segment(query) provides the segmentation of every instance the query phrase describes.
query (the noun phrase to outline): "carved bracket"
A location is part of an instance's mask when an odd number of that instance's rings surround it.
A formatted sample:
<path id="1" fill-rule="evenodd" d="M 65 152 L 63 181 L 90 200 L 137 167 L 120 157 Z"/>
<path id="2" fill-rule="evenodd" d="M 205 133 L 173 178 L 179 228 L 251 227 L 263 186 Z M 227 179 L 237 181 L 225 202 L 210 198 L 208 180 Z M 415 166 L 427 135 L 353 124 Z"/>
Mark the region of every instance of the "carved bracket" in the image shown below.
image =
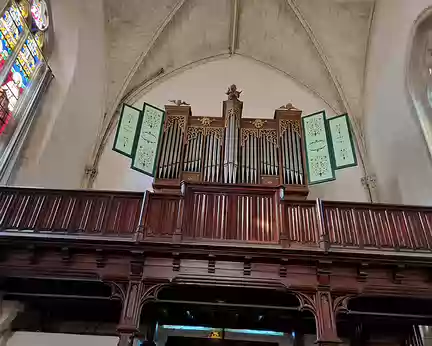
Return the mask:
<path id="1" fill-rule="evenodd" d="M 173 257 L 172 268 L 173 271 L 178 272 L 180 271 L 180 267 L 181 263 L 180 254 L 178 253 L 173 253 Z"/>
<path id="2" fill-rule="evenodd" d="M 273 144 L 277 147 L 278 146 L 277 133 L 275 129 L 268 129 L 248 128 L 241 128 L 241 140 L 240 142 L 241 146 L 244 146 L 248 139 L 252 136 L 258 138 L 264 137 L 268 142 L 269 142 Z"/>
<path id="3" fill-rule="evenodd" d="M 367 280 L 368 274 L 368 266 L 370 266 L 366 263 L 360 263 L 357 269 L 357 280 L 361 282 L 363 282 Z"/>
<path id="4" fill-rule="evenodd" d="M 248 276 L 252 275 L 251 274 L 251 266 L 252 258 L 248 256 L 244 258 L 244 266 L 243 275 Z"/>
<path id="5" fill-rule="evenodd" d="M 219 142 L 220 145 L 222 145 L 222 141 L 224 134 L 224 128 L 220 127 L 212 127 L 206 126 L 202 127 L 198 126 L 189 126 L 187 129 L 186 139 L 186 143 L 193 139 L 198 137 L 201 134 L 205 137 L 209 135 L 215 135 L 215 137 Z"/>
<path id="6" fill-rule="evenodd" d="M 279 122 L 279 131 L 281 138 L 287 130 L 291 127 L 294 132 L 298 134 L 299 137 L 301 137 L 301 129 L 300 122 L 299 120 L 285 119 L 281 119 Z"/>
<path id="7" fill-rule="evenodd" d="M 279 277 L 283 277 L 283 278 L 287 277 L 287 271 L 288 259 L 281 259 L 281 261 L 279 269 Z"/>
<path id="8" fill-rule="evenodd" d="M 394 267 L 392 272 L 393 276 L 393 282 L 397 284 L 401 284 L 405 276 L 404 276 L 403 272 L 405 269 L 405 265 L 401 264 Z"/>
<path id="9" fill-rule="evenodd" d="M 181 115 L 170 115 L 168 116 L 167 116 L 165 121 L 163 131 L 166 132 L 169 128 L 175 124 L 179 127 L 183 134 L 185 132 L 186 126 L 186 117 Z"/>
<path id="10" fill-rule="evenodd" d="M 96 249 L 96 254 L 97 252 L 96 259 L 96 264 L 97 268 L 104 268 L 106 264 L 106 255 L 103 249 Z"/>
<path id="11" fill-rule="evenodd" d="M 317 278 L 318 286 L 321 288 L 325 288 L 329 287 L 330 283 L 331 269 L 332 262 L 330 261 L 318 261 L 317 268 Z"/>
<path id="12" fill-rule="evenodd" d="M 209 255 L 208 266 L 208 273 L 213 274 L 215 273 L 215 271 L 216 257 L 213 255 Z"/>

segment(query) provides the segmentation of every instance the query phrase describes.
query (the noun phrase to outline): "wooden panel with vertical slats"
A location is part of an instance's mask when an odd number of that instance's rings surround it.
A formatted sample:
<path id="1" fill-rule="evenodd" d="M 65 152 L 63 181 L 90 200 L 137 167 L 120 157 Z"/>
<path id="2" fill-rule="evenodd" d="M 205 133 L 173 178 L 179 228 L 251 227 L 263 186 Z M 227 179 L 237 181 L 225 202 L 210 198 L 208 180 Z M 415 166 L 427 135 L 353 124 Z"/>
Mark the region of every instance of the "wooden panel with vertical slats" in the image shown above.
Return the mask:
<path id="1" fill-rule="evenodd" d="M 76 233 L 113 236 L 128 236 L 134 233 L 138 225 L 143 197 L 142 193 L 132 193 L 96 191 L 69 191 L 34 189 L 25 189 L 3 188 L 0 192 L 0 230 L 19 230 L 41 232 L 55 232 Z"/>
<path id="2" fill-rule="evenodd" d="M 183 236 L 186 238 L 203 239 L 230 240 L 259 243 L 278 243 L 279 239 L 279 229 L 280 223 L 279 202 L 276 196 L 276 190 L 270 190 L 265 193 L 253 194 L 241 193 L 237 191 L 226 191 L 222 192 L 212 191 L 199 191 L 199 189 L 191 191 L 186 197 L 185 202 L 185 215 L 183 225 Z"/>
<path id="3" fill-rule="evenodd" d="M 135 233 L 142 229 L 146 239 L 169 238 L 180 232 L 184 240 L 205 241 L 214 240 L 262 244 L 278 244 L 280 239 L 292 246 L 310 248 L 340 248 L 395 251 L 432 251 L 432 208 L 375 204 L 336 202 L 322 202 L 295 200 L 280 200 L 278 187 L 254 187 L 244 185 L 202 184 L 186 184 L 185 195 L 151 193 L 143 208 L 143 193 L 92 191 L 70 191 L 0 187 L 0 231 L 15 232 L 40 232 L 67 236 L 84 235 L 134 237 Z"/>
<path id="4" fill-rule="evenodd" d="M 290 244 L 306 245 L 311 246 L 318 246 L 322 236 L 319 230 L 319 221 L 316 212 L 316 205 L 315 201 L 283 201 L 282 204 L 284 218 L 282 227 L 282 231 L 285 232 L 286 237 Z"/>
<path id="5" fill-rule="evenodd" d="M 358 248 L 370 248 L 406 250 L 432 250 L 432 210 L 427 208 L 404 206 L 398 206 L 378 204 L 364 204 L 346 203 L 324 202 L 324 224 L 329 236 L 331 245 L 350 246 Z"/>
<path id="6" fill-rule="evenodd" d="M 158 238 L 171 237 L 174 233 L 176 226 L 179 208 L 180 196 L 176 195 L 158 194 L 150 194 L 146 210 L 146 214 L 144 217 L 144 230 L 146 238 Z"/>

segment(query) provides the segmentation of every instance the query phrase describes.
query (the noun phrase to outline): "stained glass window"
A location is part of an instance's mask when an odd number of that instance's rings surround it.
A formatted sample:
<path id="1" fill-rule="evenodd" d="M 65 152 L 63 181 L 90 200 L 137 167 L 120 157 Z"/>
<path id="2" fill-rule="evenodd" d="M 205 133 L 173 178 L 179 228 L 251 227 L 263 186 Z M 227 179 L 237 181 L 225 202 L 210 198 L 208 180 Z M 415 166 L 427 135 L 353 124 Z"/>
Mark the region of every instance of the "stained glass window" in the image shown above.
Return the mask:
<path id="1" fill-rule="evenodd" d="M 27 39 L 23 47 L 19 53 L 6 79 L 1 87 L 1 89 L 5 91 L 9 101 L 8 106 L 9 110 L 13 111 L 18 101 L 24 90 L 28 86 L 36 68 L 42 59 L 42 56 L 33 37 Z"/>
<path id="2" fill-rule="evenodd" d="M 33 0 L 31 8 L 31 11 L 33 19 L 38 29 L 42 31 L 46 30 L 48 28 L 49 22 L 48 9 L 45 0 Z"/>
<path id="3" fill-rule="evenodd" d="M 4 134 L 11 124 L 16 122 L 16 116 L 15 111 L 20 100 L 25 95 L 25 91 L 31 84 L 38 67 L 43 60 L 42 50 L 45 44 L 46 34 L 44 30 L 48 29 L 49 23 L 48 8 L 45 0 L 15 0 L 3 13 L 0 18 L 0 72 L 7 68 L 7 73 L 2 72 L 3 80 L 0 86 L 0 150 L 4 145 Z M 21 38 L 25 35 L 25 43 Z"/>

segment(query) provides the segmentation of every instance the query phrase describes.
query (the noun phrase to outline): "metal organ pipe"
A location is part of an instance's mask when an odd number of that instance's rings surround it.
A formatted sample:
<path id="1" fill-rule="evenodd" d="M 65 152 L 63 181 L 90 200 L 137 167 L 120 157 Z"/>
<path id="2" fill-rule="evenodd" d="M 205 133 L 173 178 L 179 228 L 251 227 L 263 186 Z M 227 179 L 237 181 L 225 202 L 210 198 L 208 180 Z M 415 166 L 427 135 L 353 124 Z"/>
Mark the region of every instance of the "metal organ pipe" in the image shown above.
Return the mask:
<path id="1" fill-rule="evenodd" d="M 302 155 L 301 146 L 301 139 L 299 133 L 296 133 L 296 144 L 297 152 L 298 164 L 299 176 L 300 180 L 299 182 L 300 184 L 304 184 L 303 168 L 303 164 L 302 159 L 303 159 Z"/>
<path id="2" fill-rule="evenodd" d="M 221 154 L 221 144 L 222 139 L 217 139 L 216 152 L 216 176 L 215 181 L 218 182 L 219 182 L 220 178 L 220 172 Z"/>
<path id="3" fill-rule="evenodd" d="M 245 178 L 246 174 L 245 175 L 246 165 L 246 144 L 244 141 L 243 144 L 241 146 L 241 159 L 240 176 L 240 180 L 242 183 L 245 182 Z"/>
<path id="4" fill-rule="evenodd" d="M 226 111 L 225 115 L 226 127 L 225 145 L 224 168 L 224 183 L 236 183 L 237 181 L 238 160 L 239 140 L 239 119 L 237 119 L 240 107 L 241 102 L 237 100 L 229 100 L 225 102 L 225 107 Z"/>
<path id="5" fill-rule="evenodd" d="M 257 183 L 258 173 L 258 148 L 257 141 L 258 143 L 258 138 L 254 136 L 253 139 L 253 159 L 254 163 L 253 170 L 253 176 L 252 183 L 255 184 Z"/>
<path id="6" fill-rule="evenodd" d="M 300 127 L 300 113 L 292 113 L 290 109 L 278 109 L 275 113 L 275 121 L 241 119 L 242 103 L 235 95 L 235 91 L 230 91 L 228 100 L 224 102 L 224 118 L 189 118 L 190 112 L 184 118 L 181 114 L 186 114 L 185 109 L 181 110 L 170 108 L 165 123 L 168 127 L 164 129 L 160 152 L 157 178 L 164 179 L 184 179 L 192 181 L 201 180 L 211 182 L 257 184 L 264 183 L 273 185 L 277 183 L 280 175 L 282 184 L 305 184 Z M 271 219 L 271 200 L 263 199 L 253 201 L 246 198 L 238 201 L 240 209 L 264 213 Z M 255 231 L 251 233 L 247 228 L 252 221 L 246 215 L 237 221 L 243 238 L 249 237 L 256 238 Z M 266 239 L 273 237 L 272 229 L 265 229 L 270 233 L 261 235 Z M 221 210 L 226 207 L 222 198 L 217 207 Z M 181 172 L 195 173 L 192 175 L 181 176 Z M 224 232 L 225 226 L 221 225 L 220 232 Z"/>
<path id="7" fill-rule="evenodd" d="M 180 127 L 177 123 L 176 130 L 175 143 L 173 152 L 172 169 L 172 178 L 174 179 L 178 178 L 179 170 L 178 171 L 181 152 L 182 132 Z"/>
<path id="8" fill-rule="evenodd" d="M 163 163 L 163 178 L 168 178 L 167 173 L 168 168 L 167 168 L 169 160 L 169 156 L 172 149 L 172 140 L 173 130 L 171 125 L 167 130 L 167 144 L 166 151 Z"/>
<path id="9" fill-rule="evenodd" d="M 158 176 L 159 178 L 163 178 L 163 165 L 165 158 L 166 154 L 167 140 L 166 130 L 163 135 L 162 144 L 160 154 L 159 165 L 158 172 Z"/>
<path id="10" fill-rule="evenodd" d="M 172 141 L 173 143 L 170 154 L 169 155 L 168 170 L 167 175 L 168 173 L 168 178 L 172 179 L 175 178 L 174 174 L 175 174 L 174 170 L 175 164 L 175 159 L 177 147 L 178 131 L 178 127 L 174 123 L 172 127 L 173 129 L 173 137 Z"/>
<path id="11" fill-rule="evenodd" d="M 208 173 L 209 169 L 208 164 L 208 157 L 210 153 L 209 147 L 210 145 L 209 141 L 210 142 L 208 137 L 206 137 L 204 138 L 205 144 L 205 151 L 203 156 L 204 158 L 204 180 L 207 181 L 208 181 Z"/>
<path id="12" fill-rule="evenodd" d="M 201 161 L 203 145 L 203 141 L 204 137 L 203 138 L 202 134 L 199 134 L 197 138 L 198 142 L 196 153 L 195 160 L 196 171 L 201 172 Z"/>

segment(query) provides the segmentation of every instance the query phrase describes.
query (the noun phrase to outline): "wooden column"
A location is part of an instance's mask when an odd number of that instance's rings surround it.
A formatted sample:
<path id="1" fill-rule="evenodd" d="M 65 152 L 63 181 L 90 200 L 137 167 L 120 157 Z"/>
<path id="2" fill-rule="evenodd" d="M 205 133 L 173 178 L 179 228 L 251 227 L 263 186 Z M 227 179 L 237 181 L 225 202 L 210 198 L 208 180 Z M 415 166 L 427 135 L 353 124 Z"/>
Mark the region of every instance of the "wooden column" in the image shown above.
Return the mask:
<path id="1" fill-rule="evenodd" d="M 140 303 L 143 292 L 143 284 L 141 280 L 134 280 L 129 282 L 127 289 L 125 298 L 123 302 L 123 306 L 121 316 L 120 323 L 117 328 L 119 335 L 119 341 L 118 346 L 132 346 L 134 338 L 138 330 L 141 310 L 141 305 Z"/>
<path id="2" fill-rule="evenodd" d="M 145 258 L 143 252 L 139 251 L 132 251 L 129 266 L 129 282 L 114 283 L 113 287 L 115 287 L 118 295 L 122 301 L 122 310 L 119 324 L 117 328 L 119 336 L 119 341 L 118 346 L 132 346 L 135 335 L 138 331 L 142 304 L 141 303 L 146 288 L 143 282 L 143 274 Z"/>
<path id="3" fill-rule="evenodd" d="M 333 345 L 339 345 L 341 342 L 337 335 L 336 320 L 335 311 L 332 297 L 329 290 L 319 289 L 316 293 L 314 301 L 315 301 L 315 313 L 317 332 L 317 344 L 322 346 Z"/>

